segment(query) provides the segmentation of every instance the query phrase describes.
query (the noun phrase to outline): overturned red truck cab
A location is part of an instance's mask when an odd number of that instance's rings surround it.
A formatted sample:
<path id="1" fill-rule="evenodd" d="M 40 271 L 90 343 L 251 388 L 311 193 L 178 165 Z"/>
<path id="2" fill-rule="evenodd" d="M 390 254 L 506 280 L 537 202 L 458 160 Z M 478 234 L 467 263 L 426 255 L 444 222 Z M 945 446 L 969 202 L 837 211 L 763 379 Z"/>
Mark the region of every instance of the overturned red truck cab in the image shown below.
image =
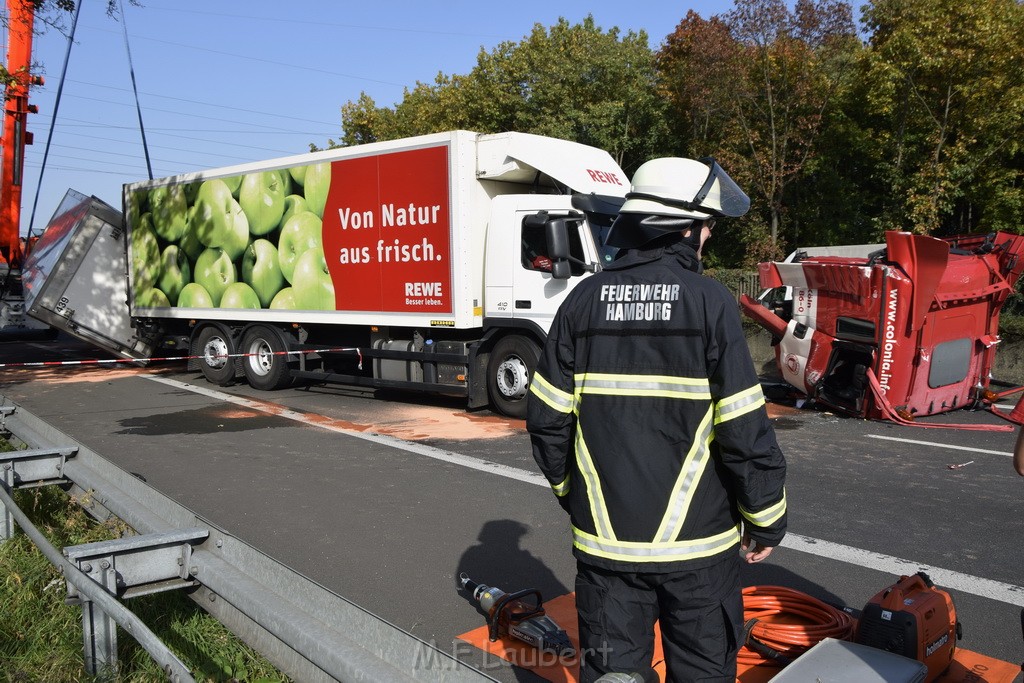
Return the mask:
<path id="1" fill-rule="evenodd" d="M 990 373 L 994 362 L 1000 309 L 1024 268 L 1024 236 L 1000 232 L 986 235 L 963 235 L 941 238 L 891 231 L 886 233 L 885 244 L 846 249 L 841 256 L 796 251 L 786 262 L 759 263 L 760 284 L 766 291 L 757 299 L 745 296 L 740 301 L 744 313 L 772 333 L 779 370 L 787 382 L 819 403 L 850 415 L 874 419 L 909 420 L 978 404 L 992 398 Z"/>

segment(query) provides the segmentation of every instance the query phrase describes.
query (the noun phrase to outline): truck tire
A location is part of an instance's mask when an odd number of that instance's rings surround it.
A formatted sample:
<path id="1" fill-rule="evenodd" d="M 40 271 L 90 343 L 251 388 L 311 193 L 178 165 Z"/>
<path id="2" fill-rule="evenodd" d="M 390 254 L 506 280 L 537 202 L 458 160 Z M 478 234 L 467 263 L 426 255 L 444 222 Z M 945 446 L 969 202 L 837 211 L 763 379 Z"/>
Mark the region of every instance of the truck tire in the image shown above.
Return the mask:
<path id="1" fill-rule="evenodd" d="M 243 369 L 249 385 L 256 389 L 269 391 L 285 388 L 291 385 L 293 380 L 288 364 L 288 356 L 282 353 L 287 350 L 280 333 L 272 328 L 262 325 L 258 325 L 248 328 L 243 336 L 241 351 L 243 355 Z"/>
<path id="2" fill-rule="evenodd" d="M 488 366 L 488 392 L 492 407 L 498 412 L 509 417 L 525 419 L 530 381 L 538 363 L 540 352 L 538 345 L 530 338 L 517 335 L 510 335 L 500 339 L 491 351 Z"/>
<path id="3" fill-rule="evenodd" d="M 234 383 L 236 374 L 235 360 L 229 356 L 236 353 L 233 339 L 228 333 L 217 326 L 211 325 L 201 330 L 197 339 L 196 346 L 200 358 L 199 364 L 205 378 L 210 382 L 219 386 L 228 386 Z"/>

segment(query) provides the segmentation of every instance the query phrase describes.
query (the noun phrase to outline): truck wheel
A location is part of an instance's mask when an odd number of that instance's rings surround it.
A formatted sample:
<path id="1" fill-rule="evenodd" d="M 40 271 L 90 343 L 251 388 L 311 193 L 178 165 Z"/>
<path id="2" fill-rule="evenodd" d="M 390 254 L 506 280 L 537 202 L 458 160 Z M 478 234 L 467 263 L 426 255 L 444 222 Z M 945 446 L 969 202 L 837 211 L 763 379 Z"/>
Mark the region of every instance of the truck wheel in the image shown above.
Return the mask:
<path id="1" fill-rule="evenodd" d="M 199 363 L 203 374 L 208 381 L 219 386 L 228 386 L 234 383 L 235 377 L 235 365 L 234 358 L 228 357 L 235 352 L 233 340 L 226 332 L 215 326 L 209 326 L 202 329 L 198 337 L 196 346 L 201 357 Z"/>
<path id="2" fill-rule="evenodd" d="M 539 360 L 540 350 L 536 343 L 526 337 L 511 335 L 498 340 L 491 352 L 488 367 L 488 392 L 492 406 L 500 413 L 507 416 L 522 419 L 526 418 L 527 400 L 530 380 Z"/>
<path id="3" fill-rule="evenodd" d="M 265 326 L 257 325 L 248 329 L 243 336 L 241 351 L 246 354 L 243 358 L 243 368 L 248 383 L 254 388 L 261 390 L 278 390 L 291 385 L 293 379 L 288 364 L 288 356 L 282 353 L 287 350 L 279 332 Z"/>

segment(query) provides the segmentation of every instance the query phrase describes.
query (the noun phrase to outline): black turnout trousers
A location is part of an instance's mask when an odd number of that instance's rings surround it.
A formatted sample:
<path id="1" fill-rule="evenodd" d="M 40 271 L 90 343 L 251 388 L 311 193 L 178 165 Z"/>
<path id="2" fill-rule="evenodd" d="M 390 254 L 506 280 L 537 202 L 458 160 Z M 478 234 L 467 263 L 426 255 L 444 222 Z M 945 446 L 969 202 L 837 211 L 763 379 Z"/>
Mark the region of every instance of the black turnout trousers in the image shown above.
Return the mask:
<path id="1" fill-rule="evenodd" d="M 592 683 L 605 673 L 630 673 L 643 675 L 645 681 L 659 681 L 652 667 L 655 622 L 660 620 L 668 683 L 712 682 L 735 683 L 736 659 L 743 627 L 743 608 L 739 572 L 739 556 L 729 552 L 723 561 L 706 568 L 667 573 L 629 573 L 604 570 L 582 562 L 577 563 L 576 593 L 581 653 L 580 683 Z"/>

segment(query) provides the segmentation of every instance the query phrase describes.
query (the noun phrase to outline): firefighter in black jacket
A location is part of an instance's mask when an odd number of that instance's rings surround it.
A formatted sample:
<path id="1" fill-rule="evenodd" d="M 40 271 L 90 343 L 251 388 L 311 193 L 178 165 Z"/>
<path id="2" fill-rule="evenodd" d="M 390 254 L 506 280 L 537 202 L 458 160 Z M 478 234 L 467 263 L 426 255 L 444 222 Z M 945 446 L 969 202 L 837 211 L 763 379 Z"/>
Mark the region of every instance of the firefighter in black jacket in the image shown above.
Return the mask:
<path id="1" fill-rule="evenodd" d="M 743 622 L 738 545 L 748 562 L 761 561 L 782 539 L 786 529 L 785 462 L 767 416 L 764 399 L 741 328 L 737 304 L 723 285 L 701 274 L 700 254 L 716 218 L 741 216 L 749 209 L 749 199 L 713 159 L 663 158 L 641 165 L 607 241 L 621 250 L 618 259 L 574 289 L 556 315 L 531 386 L 527 422 L 535 458 L 563 508 L 570 514 L 577 569 L 576 590 L 581 652 L 581 681 L 590 683 L 606 673 L 639 673 L 653 681 L 654 624 L 659 619 L 669 681 L 734 681 Z"/>

